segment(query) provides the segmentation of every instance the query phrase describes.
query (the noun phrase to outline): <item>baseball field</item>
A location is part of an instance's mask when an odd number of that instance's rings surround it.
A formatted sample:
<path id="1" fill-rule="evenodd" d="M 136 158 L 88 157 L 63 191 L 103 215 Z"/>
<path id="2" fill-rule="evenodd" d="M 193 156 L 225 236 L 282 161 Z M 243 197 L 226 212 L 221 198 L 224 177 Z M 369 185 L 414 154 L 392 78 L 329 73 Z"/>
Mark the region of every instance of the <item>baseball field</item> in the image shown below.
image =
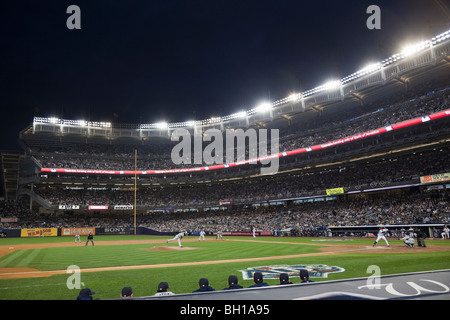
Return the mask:
<path id="1" fill-rule="evenodd" d="M 302 238 L 280 237 L 229 237 L 222 241 L 208 236 L 205 241 L 199 241 L 197 237 L 189 236 L 182 239 L 183 249 L 175 242 L 166 243 L 168 237 L 127 235 L 123 236 L 95 236 L 95 247 L 90 243 L 85 247 L 86 237 L 82 237 L 81 243 L 75 243 L 73 237 L 0 238 L 0 300 L 75 300 L 81 288 L 89 288 L 95 292 L 94 299 L 118 299 L 124 286 L 133 287 L 135 297 L 151 296 L 156 293 L 158 283 L 162 281 L 168 282 L 173 293 L 189 293 L 198 288 L 198 279 L 208 278 L 212 287 L 217 290 L 227 287 L 228 275 L 238 275 L 240 284 L 245 288 L 253 284 L 251 276 L 255 270 L 262 270 L 269 285 L 279 285 L 278 274 L 283 271 L 289 274 L 291 282 L 299 284 L 298 269 L 303 268 L 310 270 L 311 280 L 320 281 L 369 277 L 368 266 L 378 266 L 382 275 L 434 270 L 450 269 L 450 240 L 426 240 L 426 247 L 407 248 L 401 240 L 390 239 L 390 248 L 383 241 L 372 247 L 374 239 L 352 238 Z"/>

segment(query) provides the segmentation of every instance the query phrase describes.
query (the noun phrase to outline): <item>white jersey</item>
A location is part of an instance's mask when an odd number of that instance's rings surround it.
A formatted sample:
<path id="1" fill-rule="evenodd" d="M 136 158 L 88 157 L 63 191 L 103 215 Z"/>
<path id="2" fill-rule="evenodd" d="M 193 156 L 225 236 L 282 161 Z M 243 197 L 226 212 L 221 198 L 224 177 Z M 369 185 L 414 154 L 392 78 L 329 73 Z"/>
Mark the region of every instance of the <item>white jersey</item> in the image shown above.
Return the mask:
<path id="1" fill-rule="evenodd" d="M 183 238 L 184 234 L 183 232 L 178 234 L 175 236 L 175 239 L 179 239 Z"/>
<path id="2" fill-rule="evenodd" d="M 388 247 L 390 246 L 386 237 L 387 234 L 389 230 L 386 228 L 380 228 L 377 235 L 377 239 L 375 240 L 374 247 L 378 242 L 379 240 L 383 239 Z"/>

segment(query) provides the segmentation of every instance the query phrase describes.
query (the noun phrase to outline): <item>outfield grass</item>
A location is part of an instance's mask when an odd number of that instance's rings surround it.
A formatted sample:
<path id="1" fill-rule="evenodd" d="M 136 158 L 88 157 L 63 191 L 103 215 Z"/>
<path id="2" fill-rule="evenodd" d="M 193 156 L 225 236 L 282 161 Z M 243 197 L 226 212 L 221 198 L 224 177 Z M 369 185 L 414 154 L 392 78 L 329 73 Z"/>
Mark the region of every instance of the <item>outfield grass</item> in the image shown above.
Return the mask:
<path id="1" fill-rule="evenodd" d="M 334 255 L 306 256 L 302 257 L 220 263 L 205 265 L 160 267 L 147 269 L 107 271 L 99 272 L 82 272 L 81 279 L 85 286 L 96 292 L 95 298 L 105 299 L 118 298 L 123 286 L 132 286 L 136 296 L 146 296 L 155 294 L 157 285 L 161 281 L 168 281 L 174 293 L 189 293 L 198 288 L 198 279 L 205 277 L 209 279 L 212 287 L 218 290 L 226 288 L 228 275 L 233 274 L 238 276 L 242 286 L 247 287 L 252 284 L 252 280 L 243 280 L 240 271 L 252 267 L 275 265 L 322 264 L 344 268 L 346 272 L 330 274 L 328 279 L 313 279 L 317 281 L 368 277 L 367 267 L 371 265 L 379 265 L 382 274 L 390 274 L 445 269 L 450 269 L 450 251 L 436 252 L 428 252 L 425 247 L 422 252 L 397 254 L 366 253 L 353 253 Z M 41 270 L 64 270 L 70 265 L 78 265 L 81 269 L 117 266 L 152 265 L 253 258 L 318 253 L 319 246 L 337 242 L 322 241 L 318 242 L 308 238 L 259 238 L 255 241 L 248 237 L 231 239 L 249 241 L 227 241 L 185 242 L 184 247 L 199 247 L 199 250 L 162 251 L 147 251 L 153 246 L 167 246 L 167 244 L 140 244 L 89 246 L 84 248 L 84 243 L 68 247 L 57 247 L 17 250 L 0 258 L 0 268 L 33 268 Z M 42 299 L 61 300 L 65 299 L 70 300 L 76 299 L 79 290 L 69 290 L 66 284 L 69 274 L 62 274 L 49 277 L 18 279 L 0 279 L 0 300 L 38 300 Z M 9 245 L 64 242 L 73 242 L 73 238 L 55 237 L 49 238 L 19 238 L 1 239 L 0 245 Z M 96 236 L 94 241 L 101 241 L 166 239 L 166 237 L 128 236 Z M 369 245 L 374 241 L 369 239 L 355 239 L 341 243 L 348 245 Z M 431 244 L 450 245 L 450 241 L 426 241 Z M 267 279 L 268 284 L 276 285 L 279 281 Z M 299 283 L 299 278 L 291 278 L 292 283 Z M 396 240 L 391 240 L 391 244 L 401 244 Z M 176 242 L 169 245 L 177 246 Z"/>

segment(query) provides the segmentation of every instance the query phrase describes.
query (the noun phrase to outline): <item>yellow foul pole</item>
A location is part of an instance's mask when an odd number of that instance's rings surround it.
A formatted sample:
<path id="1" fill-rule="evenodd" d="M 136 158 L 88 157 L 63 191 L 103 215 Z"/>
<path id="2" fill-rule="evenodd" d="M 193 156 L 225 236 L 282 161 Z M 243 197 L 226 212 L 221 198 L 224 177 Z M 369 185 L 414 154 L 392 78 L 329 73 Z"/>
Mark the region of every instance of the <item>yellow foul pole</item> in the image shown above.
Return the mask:
<path id="1" fill-rule="evenodd" d="M 135 171 L 134 184 L 135 182 L 134 189 L 134 235 L 136 235 L 136 202 L 137 184 L 137 149 L 135 149 Z"/>

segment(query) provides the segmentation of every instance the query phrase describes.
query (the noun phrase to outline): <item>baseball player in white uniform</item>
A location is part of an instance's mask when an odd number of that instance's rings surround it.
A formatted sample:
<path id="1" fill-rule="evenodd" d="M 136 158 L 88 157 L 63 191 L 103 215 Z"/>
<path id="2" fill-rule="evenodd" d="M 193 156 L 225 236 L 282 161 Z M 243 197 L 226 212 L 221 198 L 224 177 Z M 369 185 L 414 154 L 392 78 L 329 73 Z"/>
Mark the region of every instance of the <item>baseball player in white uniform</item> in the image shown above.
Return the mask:
<path id="1" fill-rule="evenodd" d="M 219 240 L 219 238 L 223 240 L 225 239 L 223 239 L 223 235 L 222 231 L 218 230 L 220 231 L 217 231 L 216 240 Z"/>
<path id="2" fill-rule="evenodd" d="M 379 240 L 383 239 L 388 247 L 390 246 L 386 237 L 387 233 L 388 233 L 388 229 L 383 226 L 381 226 L 379 232 L 378 230 L 377 238 L 374 243 L 373 246 L 376 246 Z"/>
<path id="3" fill-rule="evenodd" d="M 407 246 L 411 248 L 414 247 L 415 242 L 414 238 L 409 237 L 411 236 L 406 235 L 400 240 L 404 240 L 403 241 Z"/>
<path id="4" fill-rule="evenodd" d="M 205 233 L 202 229 L 202 231 L 200 231 L 200 236 L 198 240 L 200 241 L 201 240 L 205 240 Z"/>
<path id="5" fill-rule="evenodd" d="M 255 240 L 256 236 L 256 229 L 254 226 L 252 230 L 253 234 L 253 237 Z"/>
<path id="6" fill-rule="evenodd" d="M 177 240 L 180 248 L 182 248 L 181 240 L 186 234 L 187 236 L 187 232 L 181 232 L 179 233 L 173 238 L 166 241 L 166 243 L 170 243 L 169 242 Z"/>
<path id="7" fill-rule="evenodd" d="M 77 242 L 81 243 L 80 235 L 77 233 L 75 236 L 75 244 Z"/>
<path id="8" fill-rule="evenodd" d="M 446 239 L 445 238 L 449 239 L 450 229 L 449 230 L 448 226 L 445 226 L 442 233 L 441 232 L 442 239 Z"/>

